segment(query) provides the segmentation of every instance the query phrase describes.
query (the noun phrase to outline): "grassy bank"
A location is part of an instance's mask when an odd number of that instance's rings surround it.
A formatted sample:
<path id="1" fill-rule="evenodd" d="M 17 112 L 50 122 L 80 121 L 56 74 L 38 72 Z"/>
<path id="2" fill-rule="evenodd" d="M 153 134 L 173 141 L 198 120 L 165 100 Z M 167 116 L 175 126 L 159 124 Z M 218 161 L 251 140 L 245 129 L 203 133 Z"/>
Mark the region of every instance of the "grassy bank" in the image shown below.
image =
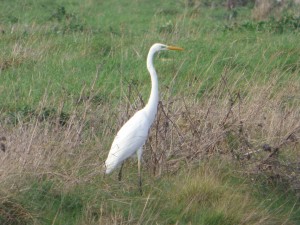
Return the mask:
<path id="1" fill-rule="evenodd" d="M 253 4 L 235 8 L 234 15 L 220 4 L 213 5 L 196 1 L 191 5 L 186 1 L 109 1 L 26 1 L 3 1 L 0 15 L 0 122 L 0 224 L 298 224 L 300 220 L 299 201 L 299 138 L 300 126 L 299 29 L 298 5 L 285 8 L 280 15 L 259 22 L 253 19 Z M 150 91 L 150 79 L 146 69 L 145 60 L 149 47 L 156 42 L 177 45 L 185 48 L 184 52 L 163 52 L 156 57 L 155 64 L 159 75 L 161 103 L 144 152 L 143 167 L 144 195 L 140 195 L 137 186 L 137 166 L 134 159 L 125 164 L 123 181 L 117 182 L 117 173 L 103 177 L 103 164 L 114 136 L 125 120 L 146 102 Z"/>

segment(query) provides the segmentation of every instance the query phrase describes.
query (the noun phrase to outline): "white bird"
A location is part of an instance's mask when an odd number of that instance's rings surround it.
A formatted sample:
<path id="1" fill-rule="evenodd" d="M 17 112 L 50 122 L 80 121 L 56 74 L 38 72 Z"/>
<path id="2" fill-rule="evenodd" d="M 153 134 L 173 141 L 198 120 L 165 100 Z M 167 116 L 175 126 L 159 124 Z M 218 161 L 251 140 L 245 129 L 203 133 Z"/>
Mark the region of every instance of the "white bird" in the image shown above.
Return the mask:
<path id="1" fill-rule="evenodd" d="M 168 46 L 163 44 L 155 43 L 150 49 L 147 58 L 147 68 L 150 74 L 152 86 L 150 96 L 148 102 L 145 107 L 134 114 L 121 128 L 118 132 L 113 142 L 107 158 L 105 162 L 106 171 L 104 172 L 107 174 L 111 173 L 115 168 L 122 164 L 119 174 L 119 180 L 121 180 L 121 176 L 124 159 L 125 160 L 136 153 L 137 153 L 138 163 L 139 189 L 142 194 L 141 167 L 141 158 L 143 150 L 142 148 L 146 141 L 148 136 L 149 130 L 156 116 L 159 99 L 158 82 L 157 74 L 155 69 L 153 65 L 153 60 L 155 53 L 164 50 L 183 50 L 182 48 L 174 46 Z"/>

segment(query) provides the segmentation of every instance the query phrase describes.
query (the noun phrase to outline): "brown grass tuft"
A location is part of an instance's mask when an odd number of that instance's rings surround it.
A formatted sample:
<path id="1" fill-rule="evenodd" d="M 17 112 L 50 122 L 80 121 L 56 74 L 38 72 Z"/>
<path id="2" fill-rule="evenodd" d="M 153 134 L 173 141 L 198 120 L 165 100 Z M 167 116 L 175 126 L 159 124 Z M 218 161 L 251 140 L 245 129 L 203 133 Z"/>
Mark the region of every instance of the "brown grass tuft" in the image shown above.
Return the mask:
<path id="1" fill-rule="evenodd" d="M 286 7 L 289 3 L 288 3 L 285 1 L 266 0 L 256 0 L 255 3 L 254 9 L 252 11 L 252 17 L 256 20 L 263 20 L 267 19 L 270 15 L 274 15 L 276 17 L 280 16 L 282 12 Z"/>
<path id="2" fill-rule="evenodd" d="M 2 198 L 4 199 L 0 199 L 0 220 L 1 224 L 5 225 L 14 224 L 27 224 L 34 221 L 33 215 L 31 215 L 29 211 L 24 208 L 19 204 L 14 201 L 15 200 L 10 200 L 6 198 Z"/>

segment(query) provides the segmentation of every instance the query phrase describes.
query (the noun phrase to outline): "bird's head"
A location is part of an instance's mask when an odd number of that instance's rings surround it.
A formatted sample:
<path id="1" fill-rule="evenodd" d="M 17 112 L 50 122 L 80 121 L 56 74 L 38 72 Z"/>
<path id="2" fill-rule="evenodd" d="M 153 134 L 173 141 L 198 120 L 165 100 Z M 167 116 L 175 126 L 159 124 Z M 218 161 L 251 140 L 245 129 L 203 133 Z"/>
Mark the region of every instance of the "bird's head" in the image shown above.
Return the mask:
<path id="1" fill-rule="evenodd" d="M 175 50 L 180 51 L 184 50 L 183 48 L 175 46 L 170 46 L 163 44 L 158 43 L 154 44 L 151 48 L 151 50 L 154 52 L 156 52 L 164 50 Z"/>
<path id="2" fill-rule="evenodd" d="M 155 71 L 153 67 L 153 60 L 155 53 L 159 52 L 160 51 L 169 50 L 173 50 L 182 51 L 183 49 L 184 48 L 174 46 L 170 46 L 158 43 L 157 43 L 153 45 L 152 46 L 149 51 L 147 58 L 147 67 L 150 72 L 150 70 L 152 71 L 153 69 L 155 73 Z"/>

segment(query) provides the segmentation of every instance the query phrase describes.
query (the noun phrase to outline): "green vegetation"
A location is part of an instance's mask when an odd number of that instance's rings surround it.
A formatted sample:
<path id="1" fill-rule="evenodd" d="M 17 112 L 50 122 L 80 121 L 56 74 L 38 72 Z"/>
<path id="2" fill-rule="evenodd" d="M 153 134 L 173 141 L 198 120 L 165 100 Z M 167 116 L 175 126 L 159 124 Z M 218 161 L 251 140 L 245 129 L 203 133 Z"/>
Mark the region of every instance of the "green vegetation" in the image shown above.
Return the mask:
<path id="1" fill-rule="evenodd" d="M 0 162 L 0 224 L 236 224 L 298 224 L 300 220 L 299 186 L 300 182 L 299 166 L 300 104 L 300 75 L 299 46 L 300 30 L 299 6 L 289 1 L 288 5 L 264 20 L 254 20 L 253 2 L 228 11 L 221 1 L 157 1 L 133 1 L 25 0 L 8 1 L 3 0 L 0 9 Z M 144 195 L 140 196 L 137 186 L 137 166 L 134 159 L 125 164 L 123 181 L 117 182 L 117 173 L 103 177 L 102 166 L 114 135 L 123 122 L 146 102 L 150 91 L 150 81 L 145 62 L 149 47 L 156 42 L 184 47 L 184 52 L 163 52 L 156 57 L 155 64 L 159 75 L 161 103 L 157 118 L 145 147 L 143 167 Z"/>

